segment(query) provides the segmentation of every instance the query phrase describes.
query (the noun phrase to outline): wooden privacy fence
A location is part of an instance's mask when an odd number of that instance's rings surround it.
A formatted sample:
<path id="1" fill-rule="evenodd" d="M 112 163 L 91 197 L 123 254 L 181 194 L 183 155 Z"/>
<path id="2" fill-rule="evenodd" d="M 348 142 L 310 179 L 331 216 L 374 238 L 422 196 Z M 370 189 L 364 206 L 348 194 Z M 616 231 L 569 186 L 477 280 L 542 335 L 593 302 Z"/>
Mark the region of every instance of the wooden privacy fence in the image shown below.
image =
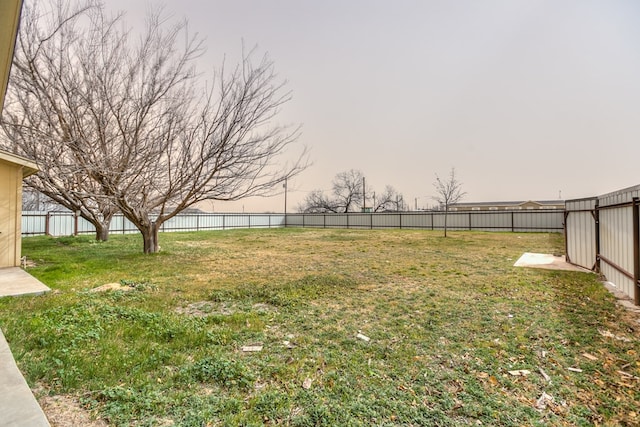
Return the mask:
<path id="1" fill-rule="evenodd" d="M 640 185 L 622 190 L 595 197 L 567 201 L 565 212 L 565 236 L 567 261 L 602 274 L 619 289 L 633 299 L 636 305 L 640 305 L 640 233 Z"/>
<path id="2" fill-rule="evenodd" d="M 307 214 L 234 214 L 230 213 L 188 214 L 179 215 L 162 224 L 161 232 L 183 231 L 222 230 L 240 228 L 316 227 L 325 228 L 394 228 L 439 230 L 444 228 L 444 212 L 394 212 L 390 213 Z M 447 222 L 448 230 L 504 231 L 509 232 L 563 232 L 563 210 L 523 210 L 521 211 L 481 212 L 449 212 Z M 78 234 L 93 234 L 95 230 L 91 223 L 69 212 L 23 212 L 22 221 L 22 236 L 40 235 L 63 236 Z M 110 233 L 117 234 L 138 233 L 136 227 L 121 215 L 116 215 L 111 222 Z"/>

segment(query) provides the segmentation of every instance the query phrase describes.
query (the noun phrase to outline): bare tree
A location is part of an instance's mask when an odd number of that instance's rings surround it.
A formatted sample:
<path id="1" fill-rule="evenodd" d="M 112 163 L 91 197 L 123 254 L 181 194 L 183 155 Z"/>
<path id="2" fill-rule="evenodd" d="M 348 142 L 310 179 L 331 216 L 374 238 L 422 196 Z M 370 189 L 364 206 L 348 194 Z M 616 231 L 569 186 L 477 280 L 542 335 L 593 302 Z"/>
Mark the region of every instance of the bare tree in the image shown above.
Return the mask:
<path id="1" fill-rule="evenodd" d="M 399 211 L 403 210 L 404 200 L 403 195 L 390 185 L 387 185 L 384 191 L 375 197 L 374 198 L 373 212 L 395 211 Z"/>
<path id="2" fill-rule="evenodd" d="M 65 3 L 60 2 L 45 10 L 27 4 L 24 8 L 21 26 L 17 39 L 13 65 L 4 112 L 1 121 L 3 133 L 0 145 L 4 148 L 25 156 L 35 161 L 41 169 L 39 173 L 26 179 L 25 185 L 70 210 L 78 213 L 96 227 L 96 240 L 107 240 L 110 221 L 118 209 L 96 183 L 89 179 L 84 171 L 77 165 L 78 155 L 67 149 L 72 137 L 79 137 L 70 130 L 85 119 L 89 112 L 81 108 L 79 98 L 88 95 L 80 74 L 76 68 L 79 64 L 67 52 L 79 35 L 73 30 L 78 21 L 96 5 L 89 2 L 74 8 Z M 84 132 L 92 132 L 93 128 L 84 128 Z"/>
<path id="3" fill-rule="evenodd" d="M 462 183 L 457 178 L 455 172 L 455 168 L 451 168 L 448 179 L 444 182 L 436 173 L 436 180 L 433 184 L 436 190 L 437 194 L 434 198 L 444 209 L 445 213 L 444 220 L 444 236 L 447 237 L 447 219 L 449 208 L 452 204 L 458 203 L 466 194 L 466 192 L 462 191 Z"/>
<path id="4" fill-rule="evenodd" d="M 41 41 L 33 56 L 44 63 L 46 72 L 35 71 L 34 104 L 40 103 L 41 114 L 52 116 L 44 123 L 52 123 L 53 129 L 37 128 L 40 134 L 55 133 L 60 144 L 57 155 L 82 187 L 81 195 L 95 203 L 105 200 L 122 212 L 142 233 L 144 253 L 159 251 L 158 232 L 163 223 L 194 204 L 206 200 L 237 200 L 247 196 L 268 195 L 276 185 L 297 174 L 305 168 L 304 153 L 291 164 L 282 166 L 281 158 L 287 147 L 297 139 L 299 130 L 272 123 L 282 105 L 290 99 L 290 93 L 284 90 L 285 83 L 276 77 L 272 61 L 266 56 L 255 62 L 255 51 L 243 52 L 241 62 L 230 71 L 223 66 L 216 72 L 211 81 L 203 82 L 195 67 L 195 62 L 204 50 L 201 40 L 188 35 L 186 21 L 168 27 L 160 12 L 151 12 L 147 18 L 147 28 L 141 37 L 133 37 L 126 28 L 122 15 L 111 16 L 100 5 L 87 9 L 83 16 L 89 22 L 79 25 L 73 20 L 53 37 Z"/>
<path id="5" fill-rule="evenodd" d="M 348 212 L 357 211 L 362 206 L 363 196 L 363 173 L 358 170 L 351 169 L 351 170 L 338 173 L 334 179 L 332 185 L 333 194 L 336 206 L 340 212 Z"/>
<path id="6" fill-rule="evenodd" d="M 355 211 L 362 205 L 363 197 L 363 175 L 361 171 L 351 170 L 338 173 L 333 179 L 331 196 L 325 196 L 323 191 L 319 190 L 315 190 L 308 194 L 304 201 L 298 208 L 299 212 L 314 213 L 320 213 L 324 212 L 337 213 L 345 213 Z"/>
<path id="7" fill-rule="evenodd" d="M 313 213 L 342 213 L 359 211 L 360 207 L 364 206 L 364 196 L 367 201 L 367 206 L 372 212 L 393 211 L 401 211 L 404 204 L 402 195 L 391 186 L 387 185 L 384 191 L 378 195 L 371 189 L 367 189 L 365 195 L 364 182 L 364 175 L 360 170 L 351 170 L 338 173 L 334 178 L 332 184 L 332 191 L 330 196 L 325 195 L 323 191 L 317 190 L 310 192 L 298 208 L 298 212 Z"/>
<path id="8" fill-rule="evenodd" d="M 32 188 L 25 185 L 22 190 L 22 207 L 23 211 L 45 211 L 47 212 L 64 210 L 65 208 L 44 194 Z"/>
<path id="9" fill-rule="evenodd" d="M 338 213 L 339 209 L 335 201 L 326 196 L 321 190 L 312 190 L 306 197 L 303 203 L 298 208 L 298 212 L 311 213 Z"/>

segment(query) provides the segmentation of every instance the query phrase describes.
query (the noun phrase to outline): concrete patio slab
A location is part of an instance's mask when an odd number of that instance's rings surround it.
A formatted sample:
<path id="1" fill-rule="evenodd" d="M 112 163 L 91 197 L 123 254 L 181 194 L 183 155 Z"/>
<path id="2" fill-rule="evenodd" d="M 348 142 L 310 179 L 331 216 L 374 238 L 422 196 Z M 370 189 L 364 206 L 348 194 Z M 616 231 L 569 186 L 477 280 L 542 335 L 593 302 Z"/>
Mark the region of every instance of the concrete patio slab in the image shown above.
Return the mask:
<path id="1" fill-rule="evenodd" d="M 0 329 L 0 426 L 25 427 L 49 427 L 50 424 L 17 366 L 2 331 Z"/>
<path id="2" fill-rule="evenodd" d="M 555 270 L 590 272 L 589 270 L 566 262 L 565 256 L 556 256 L 549 254 L 529 253 L 525 253 L 515 262 L 514 267 L 522 267 L 537 268 Z"/>
<path id="3" fill-rule="evenodd" d="M 48 287 L 19 267 L 0 268 L 0 297 L 9 296 L 34 295 L 39 295 L 51 290 Z"/>
<path id="4" fill-rule="evenodd" d="M 0 329 L 0 426 L 24 427 L 46 427 L 51 426 L 17 366 L 4 335 Z M 49 291 L 48 287 L 19 267 L 0 268 L 0 297 L 30 295 L 39 295 Z"/>

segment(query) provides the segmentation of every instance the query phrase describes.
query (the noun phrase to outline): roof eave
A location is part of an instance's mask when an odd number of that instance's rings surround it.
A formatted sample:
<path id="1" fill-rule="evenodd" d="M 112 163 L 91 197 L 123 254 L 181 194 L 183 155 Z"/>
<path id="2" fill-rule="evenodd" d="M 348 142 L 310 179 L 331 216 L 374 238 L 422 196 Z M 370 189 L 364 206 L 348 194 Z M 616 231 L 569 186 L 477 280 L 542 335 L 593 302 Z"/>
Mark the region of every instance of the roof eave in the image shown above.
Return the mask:
<path id="1" fill-rule="evenodd" d="M 18 155 L 10 153 L 4 150 L 0 150 L 0 161 L 2 161 L 20 166 L 23 172 L 23 179 L 38 172 L 39 169 L 36 163 L 28 159 Z"/>

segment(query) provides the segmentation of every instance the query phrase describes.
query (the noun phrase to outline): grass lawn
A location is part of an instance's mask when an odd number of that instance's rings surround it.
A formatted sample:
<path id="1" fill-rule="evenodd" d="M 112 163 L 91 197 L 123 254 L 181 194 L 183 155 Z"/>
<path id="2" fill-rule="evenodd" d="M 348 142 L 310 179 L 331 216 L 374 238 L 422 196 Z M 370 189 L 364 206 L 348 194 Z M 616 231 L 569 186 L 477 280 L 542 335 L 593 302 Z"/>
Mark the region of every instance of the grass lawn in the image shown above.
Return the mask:
<path id="1" fill-rule="evenodd" d="M 111 425 L 188 426 L 233 425 L 351 426 L 384 425 L 421 426 L 638 425 L 640 421 L 640 368 L 637 324 L 591 274 L 514 268 L 513 263 L 524 252 L 562 253 L 562 235 L 455 232 L 445 239 L 440 232 L 401 230 L 363 230 L 257 229 L 216 232 L 161 234 L 162 253 L 143 256 L 139 235 L 115 236 L 103 244 L 84 237 L 23 239 L 23 253 L 37 265 L 28 271 L 55 290 L 44 296 L 0 299 L 0 325 L 28 382 L 42 393 L 68 396 Z M 133 290 L 92 293 L 89 289 L 111 282 L 127 284 Z"/>

